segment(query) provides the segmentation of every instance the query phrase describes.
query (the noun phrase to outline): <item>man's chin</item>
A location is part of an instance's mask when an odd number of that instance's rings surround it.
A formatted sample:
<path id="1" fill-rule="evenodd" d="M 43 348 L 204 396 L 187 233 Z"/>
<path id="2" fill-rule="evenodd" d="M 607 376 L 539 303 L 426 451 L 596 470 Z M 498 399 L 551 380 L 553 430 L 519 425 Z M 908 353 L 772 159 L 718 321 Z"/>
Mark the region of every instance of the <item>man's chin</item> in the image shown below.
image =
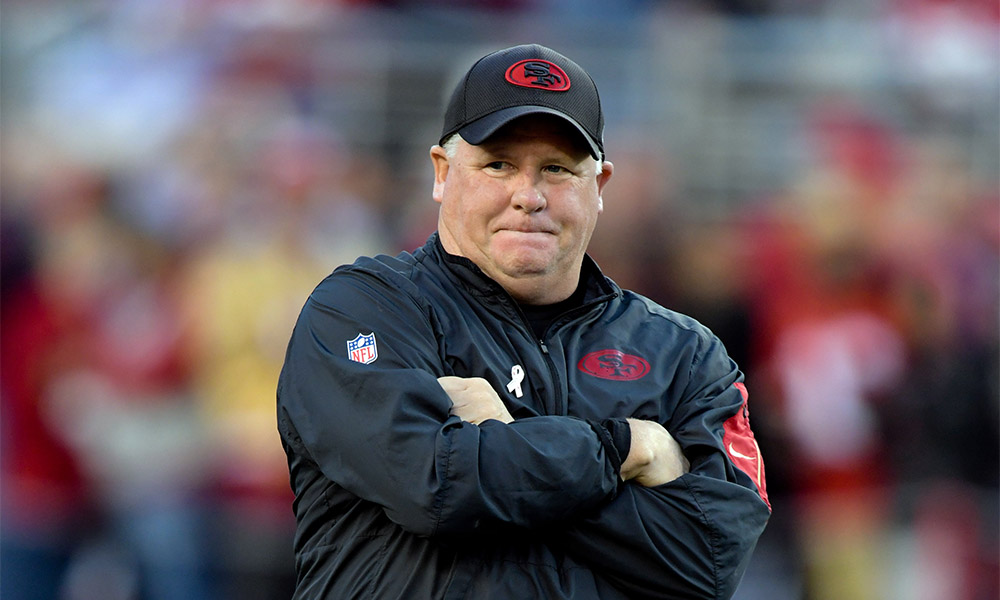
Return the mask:
<path id="1" fill-rule="evenodd" d="M 525 278 L 542 276 L 551 271 L 554 263 L 554 253 L 546 251 L 540 251 L 532 249 L 521 248 L 520 251 L 505 255 L 505 259 L 497 263 L 508 277 Z"/>

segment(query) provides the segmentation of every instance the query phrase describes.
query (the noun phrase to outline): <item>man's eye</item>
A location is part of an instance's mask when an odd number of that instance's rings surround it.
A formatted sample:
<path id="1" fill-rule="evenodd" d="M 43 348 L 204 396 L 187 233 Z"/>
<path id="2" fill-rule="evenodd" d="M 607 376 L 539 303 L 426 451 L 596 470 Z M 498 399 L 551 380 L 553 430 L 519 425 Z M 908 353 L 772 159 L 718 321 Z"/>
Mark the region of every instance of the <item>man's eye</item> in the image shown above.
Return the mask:
<path id="1" fill-rule="evenodd" d="M 544 168 L 545 172 L 554 173 L 558 173 L 569 172 L 566 168 L 559 165 L 549 165 Z"/>
<path id="2" fill-rule="evenodd" d="M 502 170 L 505 166 L 506 163 L 502 161 L 494 161 L 486 165 L 488 169 L 497 170 Z"/>

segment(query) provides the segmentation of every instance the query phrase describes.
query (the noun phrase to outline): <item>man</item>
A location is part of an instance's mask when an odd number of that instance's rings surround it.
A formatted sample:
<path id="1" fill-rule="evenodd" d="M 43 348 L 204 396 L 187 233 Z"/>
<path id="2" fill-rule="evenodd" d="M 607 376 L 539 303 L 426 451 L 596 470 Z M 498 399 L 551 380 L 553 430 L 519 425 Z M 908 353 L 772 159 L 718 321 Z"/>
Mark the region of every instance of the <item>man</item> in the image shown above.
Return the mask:
<path id="1" fill-rule="evenodd" d="M 297 598 L 603 598 L 728 598 L 733 594 L 769 514 L 761 460 L 749 426 L 742 376 L 716 337 L 698 323 L 613 284 L 585 254 L 614 165 L 604 159 L 600 102 L 594 81 L 578 65 L 548 48 L 529 44 L 495 52 L 477 61 L 459 84 L 448 106 L 441 141 L 430 151 L 435 177 L 432 197 L 440 204 L 438 231 L 416 252 L 362 259 L 337 269 L 310 295 L 292 335 L 278 389 L 278 421 L 295 494 Z"/>

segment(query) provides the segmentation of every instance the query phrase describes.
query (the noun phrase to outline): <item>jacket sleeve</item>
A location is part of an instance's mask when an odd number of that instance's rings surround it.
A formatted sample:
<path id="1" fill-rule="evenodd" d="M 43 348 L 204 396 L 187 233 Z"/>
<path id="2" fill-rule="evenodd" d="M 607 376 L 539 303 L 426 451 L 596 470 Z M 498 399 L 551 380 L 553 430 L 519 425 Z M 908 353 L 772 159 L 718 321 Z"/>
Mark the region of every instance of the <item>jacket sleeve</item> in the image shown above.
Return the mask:
<path id="1" fill-rule="evenodd" d="M 613 501 L 586 517 L 577 519 L 558 533 L 566 549 L 634 598 L 729 598 L 735 592 L 757 540 L 770 516 L 761 458 L 749 426 L 745 390 L 741 375 L 714 335 L 700 340 L 701 351 L 695 354 L 680 400 L 672 414 L 663 423 L 682 447 L 691 464 L 691 471 L 670 483 L 650 488 L 627 482 Z"/>
<path id="2" fill-rule="evenodd" d="M 618 476 L 597 436 L 585 420 L 541 417 L 508 426 L 490 420 L 477 427 L 449 414 L 451 402 L 436 378 L 449 374 L 439 351 L 440 329 L 431 310 L 417 294 L 405 290 L 408 280 L 386 281 L 383 276 L 355 268 L 338 270 L 315 290 L 301 312 L 290 341 L 278 387 L 279 428 L 287 445 L 316 464 L 324 476 L 357 496 L 382 506 L 387 516 L 408 531 L 424 535 L 463 533 L 504 523 L 534 527 L 567 515 L 589 511 L 608 501 L 615 493 Z M 367 363 L 350 360 L 347 343 L 359 334 L 376 336 Z"/>

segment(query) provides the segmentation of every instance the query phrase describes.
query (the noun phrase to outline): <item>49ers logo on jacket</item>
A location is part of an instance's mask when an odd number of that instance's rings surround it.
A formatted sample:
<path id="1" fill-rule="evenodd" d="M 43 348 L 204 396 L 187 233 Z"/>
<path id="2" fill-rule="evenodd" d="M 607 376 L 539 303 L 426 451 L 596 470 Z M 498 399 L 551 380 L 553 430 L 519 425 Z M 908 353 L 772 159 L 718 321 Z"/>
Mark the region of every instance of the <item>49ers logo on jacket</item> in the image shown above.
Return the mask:
<path id="1" fill-rule="evenodd" d="M 348 353 L 348 357 L 353 361 L 364 364 L 369 364 L 376 360 L 378 356 L 377 345 L 374 332 L 366 335 L 358 334 L 354 339 L 347 342 Z"/>
<path id="2" fill-rule="evenodd" d="M 649 372 L 650 366 L 646 360 L 638 356 L 627 354 L 619 350 L 611 349 L 605 349 L 586 354 L 577 364 L 578 369 L 590 375 L 604 379 L 626 381 L 639 379 Z"/>

